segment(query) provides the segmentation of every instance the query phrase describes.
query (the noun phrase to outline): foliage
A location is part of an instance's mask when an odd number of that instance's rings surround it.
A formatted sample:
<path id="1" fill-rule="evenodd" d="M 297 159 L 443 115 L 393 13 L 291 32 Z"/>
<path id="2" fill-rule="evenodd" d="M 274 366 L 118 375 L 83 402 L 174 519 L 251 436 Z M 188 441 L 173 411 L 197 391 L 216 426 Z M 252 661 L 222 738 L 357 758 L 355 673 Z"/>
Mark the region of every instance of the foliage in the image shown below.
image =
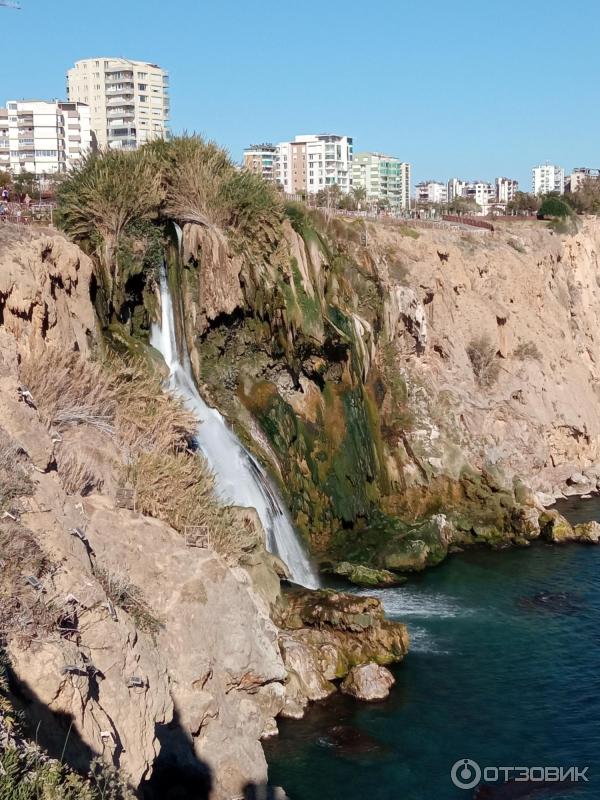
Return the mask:
<path id="1" fill-rule="evenodd" d="M 572 210 L 568 204 L 563 201 L 560 197 L 549 194 L 545 196 L 538 210 L 538 216 L 545 218 L 550 217 L 559 218 L 563 219 L 568 217 L 572 214 Z"/>
<path id="2" fill-rule="evenodd" d="M 500 369 L 496 354 L 496 350 L 493 346 L 488 336 L 482 336 L 472 340 L 467 349 L 467 354 L 471 363 L 477 382 L 483 387 L 489 388 L 497 381 Z"/>
<path id="3" fill-rule="evenodd" d="M 600 179 L 592 177 L 588 177 L 580 184 L 575 192 L 568 192 L 563 196 L 563 200 L 577 213 L 600 214 Z"/>
<path id="4" fill-rule="evenodd" d="M 182 223 L 191 222 L 209 227 L 230 228 L 245 237 L 251 237 L 260 225 L 277 223 L 281 215 L 281 201 L 278 191 L 260 176 L 245 170 L 240 171 L 235 168 L 225 151 L 213 143 L 194 135 L 175 138 L 169 141 L 148 146 L 158 162 L 165 194 L 163 214 Z"/>
<path id="5" fill-rule="evenodd" d="M 478 203 L 470 198 L 460 196 L 456 196 L 445 205 L 445 210 L 452 214 L 460 215 L 475 214 L 481 211 L 481 208 Z"/>
<path id="6" fill-rule="evenodd" d="M 538 210 L 541 202 L 539 198 L 532 194 L 520 191 L 515 193 L 515 198 L 507 203 L 507 213 L 512 214 L 520 215 L 523 214 L 535 214 Z"/>
<path id="7" fill-rule="evenodd" d="M 80 777 L 66 766 L 54 760 L 50 760 L 35 746 L 19 748 L 15 745 L 10 745 L 0 756 L 0 799 L 5 800 L 133 800 L 134 796 L 113 768 L 107 767 L 98 760 L 92 763 L 90 773 L 87 778 Z"/>
<path id="8" fill-rule="evenodd" d="M 57 193 L 59 218 L 64 229 L 76 240 L 102 244 L 98 252 L 109 296 L 112 296 L 113 285 L 119 278 L 116 254 L 121 236 L 127 227 L 136 221 L 148 219 L 156 215 L 161 197 L 160 175 L 156 168 L 156 160 L 144 149 L 132 152 L 113 150 L 88 155 L 60 186 Z"/>

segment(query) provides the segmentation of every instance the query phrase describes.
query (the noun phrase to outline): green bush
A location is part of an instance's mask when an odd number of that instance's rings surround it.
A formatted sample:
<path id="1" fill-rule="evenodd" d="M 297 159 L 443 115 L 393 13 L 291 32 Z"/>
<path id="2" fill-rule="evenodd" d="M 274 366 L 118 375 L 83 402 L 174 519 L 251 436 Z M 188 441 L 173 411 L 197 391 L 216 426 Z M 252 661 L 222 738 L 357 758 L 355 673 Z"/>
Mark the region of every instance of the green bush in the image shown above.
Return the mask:
<path id="1" fill-rule="evenodd" d="M 544 218 L 548 217 L 559 218 L 563 219 L 569 217 L 572 213 L 570 206 L 558 197 L 554 196 L 546 196 L 542 202 L 538 212 L 539 216 Z"/>

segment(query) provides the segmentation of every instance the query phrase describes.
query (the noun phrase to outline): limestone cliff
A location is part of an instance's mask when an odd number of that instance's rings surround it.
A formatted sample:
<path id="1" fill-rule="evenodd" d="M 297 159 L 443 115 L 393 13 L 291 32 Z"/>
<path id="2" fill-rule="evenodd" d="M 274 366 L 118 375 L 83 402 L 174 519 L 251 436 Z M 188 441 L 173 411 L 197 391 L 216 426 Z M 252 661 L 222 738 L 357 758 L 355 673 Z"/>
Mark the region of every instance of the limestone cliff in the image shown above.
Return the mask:
<path id="1" fill-rule="evenodd" d="M 417 568 L 439 561 L 450 547 L 477 542 L 525 542 L 540 532 L 535 508 L 559 495 L 597 489 L 599 455 L 598 374 L 596 343 L 600 305 L 597 262 L 600 227 L 595 219 L 581 219 L 576 235 L 560 235 L 540 221 L 500 224 L 490 233 L 464 227 L 436 230 L 341 219 L 326 220 L 293 207 L 281 237 L 265 238 L 260 255 L 240 259 L 208 232 L 186 225 L 180 280 L 186 333 L 198 379 L 245 440 L 284 479 L 282 485 L 298 526 L 321 557 L 394 569 Z M 539 494 L 537 498 L 522 491 L 521 481 Z"/>
<path id="2" fill-rule="evenodd" d="M 405 627 L 386 622 L 379 602 L 325 593 L 316 605 L 311 595 L 284 597 L 279 585 L 286 568 L 265 553 L 262 530 L 246 538 L 242 554 L 230 559 L 207 547 L 195 547 L 165 522 L 139 513 L 123 485 L 122 472 L 132 455 L 122 450 L 108 403 L 95 408 L 93 395 L 101 391 L 102 375 L 96 362 L 103 347 L 90 298 L 93 263 L 74 245 L 56 233 L 5 227 L 0 230 L 0 623 L 0 645 L 7 657 L 12 701 L 23 711 L 39 744 L 85 774 L 95 756 L 119 769 L 122 777 L 146 799 L 180 796 L 239 798 L 247 784 L 264 785 L 268 776 L 260 739 L 276 734 L 279 713 L 300 715 L 314 695 L 311 684 L 327 685 L 327 695 L 355 665 L 402 660 L 408 647 Z M 56 368 L 56 349 L 92 365 L 91 379 L 78 403 L 49 421 L 41 412 L 46 400 L 22 382 L 23 364 L 35 354 L 38 367 Z M 246 511 L 227 510 L 228 525 L 257 528 L 256 519 Z M 79 464 L 66 463 L 66 454 L 85 450 L 85 480 L 79 480 Z M 93 458 L 92 479 L 87 477 L 88 460 Z"/>

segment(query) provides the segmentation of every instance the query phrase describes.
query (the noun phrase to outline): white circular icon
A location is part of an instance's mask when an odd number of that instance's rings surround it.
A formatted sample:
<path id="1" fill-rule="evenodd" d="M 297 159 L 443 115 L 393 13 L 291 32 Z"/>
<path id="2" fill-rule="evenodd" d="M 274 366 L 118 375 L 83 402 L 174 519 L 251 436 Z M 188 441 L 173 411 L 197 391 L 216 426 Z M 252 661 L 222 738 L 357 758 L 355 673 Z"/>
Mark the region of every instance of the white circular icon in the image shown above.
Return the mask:
<path id="1" fill-rule="evenodd" d="M 451 773 L 451 778 L 454 785 L 461 789 L 470 789 L 475 787 L 480 781 L 482 773 L 481 769 L 477 763 L 470 759 L 460 759 L 452 766 Z"/>

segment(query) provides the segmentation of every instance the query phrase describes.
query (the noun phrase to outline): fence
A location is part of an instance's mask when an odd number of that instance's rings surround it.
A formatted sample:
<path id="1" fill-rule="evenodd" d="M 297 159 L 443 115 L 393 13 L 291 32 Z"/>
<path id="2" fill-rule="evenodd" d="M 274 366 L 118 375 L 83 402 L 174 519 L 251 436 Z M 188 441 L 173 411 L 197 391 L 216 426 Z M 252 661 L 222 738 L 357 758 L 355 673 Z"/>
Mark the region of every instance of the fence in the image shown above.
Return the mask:
<path id="1" fill-rule="evenodd" d="M 442 215 L 442 220 L 445 221 L 470 226 L 487 230 L 493 232 L 495 227 L 490 223 L 482 219 L 470 217 L 453 215 Z"/>

